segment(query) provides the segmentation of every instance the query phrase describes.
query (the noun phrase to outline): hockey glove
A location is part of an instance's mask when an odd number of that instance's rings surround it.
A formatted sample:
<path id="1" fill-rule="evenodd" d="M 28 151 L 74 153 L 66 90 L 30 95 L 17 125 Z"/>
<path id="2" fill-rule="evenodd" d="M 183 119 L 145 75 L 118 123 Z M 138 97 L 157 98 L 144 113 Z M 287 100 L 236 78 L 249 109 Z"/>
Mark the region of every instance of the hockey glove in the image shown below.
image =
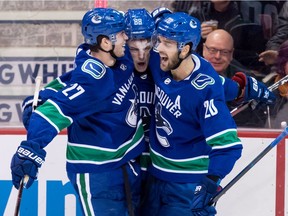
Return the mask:
<path id="1" fill-rule="evenodd" d="M 217 213 L 215 208 L 214 206 L 210 206 L 209 203 L 214 195 L 217 193 L 218 186 L 215 181 L 207 177 L 205 177 L 200 183 L 200 184 L 196 186 L 194 193 L 194 196 L 192 202 L 192 215 L 195 216 L 213 216 Z"/>
<path id="2" fill-rule="evenodd" d="M 44 160 L 46 155 L 46 151 L 40 148 L 38 144 L 36 143 L 31 142 L 27 141 L 22 141 L 16 152 L 12 158 L 11 165 L 10 165 L 12 176 L 12 181 L 14 186 L 18 189 L 20 185 L 21 180 L 23 179 L 25 175 L 29 175 L 29 179 L 25 187 L 25 188 L 29 188 L 33 183 L 35 179 L 37 179 L 38 168 L 44 163 Z"/>
<path id="3" fill-rule="evenodd" d="M 232 80 L 236 81 L 239 85 L 240 89 L 242 92 L 238 98 L 237 101 L 242 101 L 240 100 L 248 101 L 252 99 L 256 100 L 257 101 L 262 102 L 266 104 L 271 104 L 275 102 L 276 98 L 274 94 L 270 91 L 268 89 L 264 84 L 258 81 L 254 78 L 249 76 L 247 76 L 242 72 L 237 72 L 232 78 Z"/>
<path id="4" fill-rule="evenodd" d="M 31 117 L 33 110 L 33 106 L 32 108 L 33 102 L 33 96 L 27 96 L 29 97 L 25 98 L 22 104 L 22 111 L 23 109 L 22 118 L 23 124 L 26 130 L 28 130 L 29 125 L 30 121 L 30 117 Z M 42 104 L 43 104 L 42 100 L 40 97 L 38 100 L 38 106 Z"/>

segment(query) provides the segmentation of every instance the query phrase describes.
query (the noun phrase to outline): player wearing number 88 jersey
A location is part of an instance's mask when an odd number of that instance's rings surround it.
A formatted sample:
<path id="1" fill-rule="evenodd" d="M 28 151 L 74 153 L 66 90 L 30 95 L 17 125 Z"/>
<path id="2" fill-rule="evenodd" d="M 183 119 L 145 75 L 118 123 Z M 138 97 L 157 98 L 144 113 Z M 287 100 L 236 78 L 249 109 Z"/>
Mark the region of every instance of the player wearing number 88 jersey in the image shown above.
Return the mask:
<path id="1" fill-rule="evenodd" d="M 150 54 L 152 47 L 151 38 L 155 28 L 154 20 L 150 14 L 146 9 L 142 8 L 143 9 L 129 9 L 125 15 L 126 30 L 125 31 L 129 39 L 127 43 L 133 60 L 134 66 L 135 82 L 137 86 L 138 90 L 138 103 L 139 113 L 142 119 L 143 123 L 145 138 L 147 145 L 147 151 L 143 152 L 140 159 L 141 163 L 141 169 L 144 171 L 142 176 L 144 178 L 149 161 L 149 154 L 148 147 L 149 137 L 150 119 L 154 109 L 154 83 L 149 65 Z"/>

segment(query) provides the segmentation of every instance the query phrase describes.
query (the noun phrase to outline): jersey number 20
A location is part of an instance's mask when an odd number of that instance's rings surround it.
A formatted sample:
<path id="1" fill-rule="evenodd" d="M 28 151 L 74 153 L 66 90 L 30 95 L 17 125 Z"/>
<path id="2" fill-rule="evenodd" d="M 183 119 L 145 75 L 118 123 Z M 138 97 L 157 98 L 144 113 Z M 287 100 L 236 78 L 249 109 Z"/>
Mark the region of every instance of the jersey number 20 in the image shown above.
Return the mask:
<path id="1" fill-rule="evenodd" d="M 218 111 L 214 104 L 214 99 L 210 99 L 212 100 L 207 101 L 209 100 L 204 101 L 204 107 L 206 108 L 205 113 L 205 119 L 211 117 L 211 116 L 215 116 L 218 112 Z"/>

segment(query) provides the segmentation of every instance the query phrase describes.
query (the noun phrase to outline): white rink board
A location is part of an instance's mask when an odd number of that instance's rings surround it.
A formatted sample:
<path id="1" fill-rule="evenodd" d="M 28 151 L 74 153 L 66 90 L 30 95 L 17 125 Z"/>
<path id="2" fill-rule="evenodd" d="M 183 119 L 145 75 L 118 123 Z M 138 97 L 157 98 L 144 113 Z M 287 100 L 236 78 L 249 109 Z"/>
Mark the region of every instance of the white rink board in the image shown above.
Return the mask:
<path id="1" fill-rule="evenodd" d="M 217 209 L 219 215 L 224 216 L 271 216 L 275 215 L 275 199 L 276 191 L 275 193 L 276 173 L 276 147 L 275 147 L 255 165 L 229 190 L 218 200 Z M 222 181 L 221 185 L 224 186 L 244 168 L 273 141 L 273 139 L 253 138 L 241 138 L 244 146 L 243 150 L 242 157 L 236 164 L 232 172 Z"/>
<path id="2" fill-rule="evenodd" d="M 33 193 L 27 198 L 27 194 L 32 188 L 24 191 L 21 205 L 22 209 L 21 216 L 55 216 L 53 215 L 77 216 L 81 216 L 79 208 L 77 212 L 75 197 L 71 186 L 66 176 L 65 164 L 66 144 L 66 135 L 59 135 L 46 147 L 47 155 L 46 160 L 43 166 L 40 170 L 38 178 L 38 185 L 33 183 Z M 241 216 L 245 215 L 250 216 L 275 216 L 276 185 L 276 151 L 277 147 L 275 147 L 262 159 L 228 191 L 219 200 L 217 205 L 218 216 Z M 12 187 L 10 168 L 10 163 L 12 156 L 20 142 L 27 136 L 23 135 L 0 135 L 1 143 L 2 147 L 0 153 L 0 215 L 8 216 L 13 215 L 16 202 L 17 190 Z M 270 144 L 273 138 L 241 138 L 244 146 L 242 157 L 237 163 L 232 172 L 223 180 L 221 185 L 224 186 L 259 154 L 265 148 Z M 287 201 L 287 183 L 285 183 L 285 204 Z M 287 158 L 285 163 L 286 167 L 285 173 L 288 173 L 287 166 Z M 287 216 L 287 203 L 284 210 Z M 287 151 L 283 154 L 287 156 Z M 286 150 L 287 148 L 287 140 L 286 142 Z M 69 194 L 65 197 L 65 193 Z"/>
<path id="3" fill-rule="evenodd" d="M 45 149 L 47 153 L 44 165 L 40 169 L 38 177 L 38 186 L 32 196 L 37 196 L 37 189 L 38 191 L 38 211 L 35 212 L 35 207 L 33 206 L 22 209 L 25 210 L 19 214 L 22 216 L 39 216 L 52 215 L 50 216 L 64 215 L 59 212 L 65 212 L 65 216 L 80 216 L 80 213 L 76 214 L 76 200 L 75 195 L 71 194 L 65 197 L 65 206 L 53 199 L 60 196 L 63 197 L 63 194 L 55 189 L 51 190 L 52 195 L 48 196 L 47 191 L 47 184 L 55 182 L 69 185 L 72 192 L 73 189 L 68 180 L 65 167 L 66 145 L 67 140 L 66 135 L 58 135 Z M 10 188 L 12 185 L 10 170 L 10 161 L 18 146 L 21 141 L 27 137 L 24 135 L 0 135 L 2 146 L 0 156 L 0 206 L 0 215 L 9 216 L 13 215 L 17 198 L 17 190 L 13 187 L 12 191 L 5 209 L 3 205 L 3 199 L 6 199 L 7 194 L 3 194 L 3 190 L 1 190 L 1 183 L 4 180 L 10 180 L 11 182 Z M 30 189 L 24 189 L 23 192 L 21 207 L 25 207 L 25 196 Z M 47 204 L 49 198 L 50 206 L 55 206 L 58 210 L 53 209 L 53 211 L 47 212 Z M 32 197 L 28 197 L 29 200 Z M 34 210 L 30 209 L 34 207 Z M 33 185 L 34 188 L 35 181 Z"/>

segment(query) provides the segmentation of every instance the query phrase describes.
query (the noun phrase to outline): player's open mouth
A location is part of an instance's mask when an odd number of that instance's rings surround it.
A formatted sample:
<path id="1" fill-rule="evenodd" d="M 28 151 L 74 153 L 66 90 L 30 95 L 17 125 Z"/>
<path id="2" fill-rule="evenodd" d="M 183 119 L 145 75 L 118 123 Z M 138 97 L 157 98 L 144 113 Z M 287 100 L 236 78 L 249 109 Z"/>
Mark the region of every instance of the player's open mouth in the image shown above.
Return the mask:
<path id="1" fill-rule="evenodd" d="M 145 66 L 145 62 L 141 62 L 137 63 L 140 67 L 141 67 Z"/>
<path id="2" fill-rule="evenodd" d="M 161 57 L 161 61 L 164 62 L 168 61 L 168 58 L 166 57 Z"/>

